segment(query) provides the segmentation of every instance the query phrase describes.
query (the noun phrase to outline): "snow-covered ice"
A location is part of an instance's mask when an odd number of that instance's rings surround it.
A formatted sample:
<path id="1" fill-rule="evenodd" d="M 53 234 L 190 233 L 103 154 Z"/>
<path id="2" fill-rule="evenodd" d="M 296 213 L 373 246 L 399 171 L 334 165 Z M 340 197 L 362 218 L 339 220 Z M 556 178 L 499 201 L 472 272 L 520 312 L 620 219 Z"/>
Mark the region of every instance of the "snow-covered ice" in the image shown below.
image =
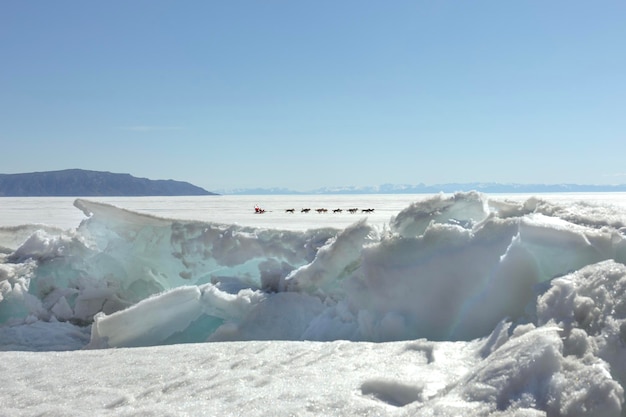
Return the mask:
<path id="1" fill-rule="evenodd" d="M 3 415 L 332 415 L 621 416 L 626 378 L 626 215 L 623 195 L 489 196 L 474 192 L 423 196 L 281 196 L 258 202 L 259 197 L 158 201 L 142 199 L 111 201 L 76 199 L 71 210 L 81 215 L 76 228 L 45 214 L 19 218 L 16 208 L 34 201 L 11 200 L 0 235 L 0 367 L 5 383 L 0 393 Z M 307 204 L 330 209 L 325 213 L 299 213 Z M 375 208 L 374 213 L 346 213 L 352 207 Z M 255 202 L 270 208 L 260 216 L 252 212 Z M 205 200 L 212 206 L 201 211 L 192 208 Z"/>

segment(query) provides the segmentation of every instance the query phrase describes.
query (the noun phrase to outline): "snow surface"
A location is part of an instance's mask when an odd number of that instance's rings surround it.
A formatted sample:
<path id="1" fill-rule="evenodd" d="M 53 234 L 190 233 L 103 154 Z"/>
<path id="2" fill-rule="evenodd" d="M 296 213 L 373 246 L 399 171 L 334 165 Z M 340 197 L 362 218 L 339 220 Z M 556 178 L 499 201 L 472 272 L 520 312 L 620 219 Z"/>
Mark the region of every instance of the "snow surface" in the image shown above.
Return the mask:
<path id="1" fill-rule="evenodd" d="M 539 198 L 491 196 L 473 192 L 448 195 L 389 197 L 299 197 L 329 209 L 329 213 L 300 213 L 306 202 L 274 197 L 274 209 L 260 215 L 253 214 L 254 199 L 235 215 L 228 207 L 245 199 L 221 199 L 210 212 L 225 212 L 226 223 L 199 218 L 190 201 L 177 207 L 144 199 L 107 202 L 78 199 L 73 203 L 83 220 L 75 229 L 42 216 L 15 223 L 18 200 L 11 200 L 11 221 L 0 230 L 0 369 L 6 383 L 0 391 L 1 415 L 272 415 L 569 416 L 622 416 L 626 375 L 626 219 L 624 195 L 558 195 Z M 376 209 L 374 214 L 332 213 L 333 205 Z"/>

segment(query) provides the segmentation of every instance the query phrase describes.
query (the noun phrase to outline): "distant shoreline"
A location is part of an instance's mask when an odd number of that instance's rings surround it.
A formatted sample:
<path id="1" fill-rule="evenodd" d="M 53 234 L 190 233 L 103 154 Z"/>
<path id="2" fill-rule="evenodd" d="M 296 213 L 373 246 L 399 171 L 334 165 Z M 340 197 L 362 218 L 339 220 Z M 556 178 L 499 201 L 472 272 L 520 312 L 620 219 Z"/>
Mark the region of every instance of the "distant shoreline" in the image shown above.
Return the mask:
<path id="1" fill-rule="evenodd" d="M 171 180 L 155 180 L 135 177 L 129 174 L 125 174 L 77 169 L 66 169 L 68 170 L 11 174 L 0 174 L 0 196 L 15 197 L 93 197 L 112 196 L 116 197 L 165 196 L 213 195 L 216 194 L 186 182 Z"/>
<path id="2" fill-rule="evenodd" d="M 280 187 L 260 187 L 225 189 L 211 192 L 187 182 L 172 180 L 155 180 L 135 177 L 129 174 L 125 174 L 77 169 L 13 174 L 0 174 L 0 197 L 127 197 L 162 196 L 228 195 L 323 195 L 432 194 L 476 191 L 488 194 L 503 194 L 592 193 L 626 192 L 626 184 L 603 185 L 587 184 L 524 184 L 488 182 L 448 183 L 429 185 L 421 183 L 416 185 L 406 184 L 386 184 L 371 186 L 348 186 L 326 187 L 303 191 L 299 191 Z"/>
<path id="3" fill-rule="evenodd" d="M 467 183 L 463 184 L 451 183 L 450 184 L 428 185 L 387 185 L 363 187 L 343 187 L 321 188 L 302 192 L 283 188 L 251 188 L 227 190 L 219 190 L 219 194 L 226 195 L 338 195 L 369 194 L 431 194 L 465 192 L 474 191 L 490 194 L 572 193 L 591 192 L 605 193 L 610 192 L 626 192 L 626 184 L 614 185 L 555 184 L 510 184 L 488 183 Z"/>

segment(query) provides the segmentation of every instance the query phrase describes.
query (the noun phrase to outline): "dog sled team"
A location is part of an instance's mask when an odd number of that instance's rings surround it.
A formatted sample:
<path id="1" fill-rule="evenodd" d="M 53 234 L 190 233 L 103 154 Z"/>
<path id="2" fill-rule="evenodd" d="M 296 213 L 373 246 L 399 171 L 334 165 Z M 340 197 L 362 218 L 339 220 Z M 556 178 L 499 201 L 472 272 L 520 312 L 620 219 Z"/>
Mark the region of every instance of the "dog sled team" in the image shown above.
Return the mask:
<path id="1" fill-rule="evenodd" d="M 254 207 L 255 214 L 261 214 L 266 212 L 266 210 L 262 208 L 257 204 Z M 361 213 L 373 213 L 375 209 L 371 208 L 361 209 Z M 328 209 L 324 208 L 315 209 L 319 214 L 328 212 Z M 357 208 L 351 208 L 346 210 L 352 214 L 356 213 L 360 210 Z M 303 208 L 299 211 L 302 213 L 307 213 L 312 210 L 309 208 Z M 338 208 L 336 209 L 332 209 L 333 213 L 341 213 L 344 209 Z M 285 210 L 286 213 L 295 213 L 295 208 L 290 208 Z"/>

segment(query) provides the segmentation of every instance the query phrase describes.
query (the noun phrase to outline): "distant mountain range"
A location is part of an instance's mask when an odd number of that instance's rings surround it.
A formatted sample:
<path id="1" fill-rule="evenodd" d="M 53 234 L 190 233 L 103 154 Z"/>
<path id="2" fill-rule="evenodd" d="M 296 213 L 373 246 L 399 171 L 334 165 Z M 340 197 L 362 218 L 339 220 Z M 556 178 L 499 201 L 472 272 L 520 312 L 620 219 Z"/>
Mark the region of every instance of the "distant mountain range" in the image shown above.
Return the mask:
<path id="1" fill-rule="evenodd" d="M 283 195 L 326 194 L 421 194 L 450 193 L 462 191 L 479 191 L 485 193 L 552 193 L 575 192 L 626 192 L 626 184 L 618 185 L 592 185 L 570 184 L 511 184 L 489 183 L 446 183 L 448 184 L 427 185 L 423 184 L 413 185 L 403 185 L 385 184 L 378 186 L 367 186 L 359 187 L 353 186 L 320 188 L 303 192 L 282 188 L 255 188 L 220 190 L 219 194 L 238 195 Z"/>
<path id="2" fill-rule="evenodd" d="M 171 180 L 152 180 L 144 178 L 139 178 L 126 174 L 84 170 L 78 169 L 69 169 L 67 170 L 13 174 L 0 174 L 0 196 L 15 196 L 19 197 L 34 196 L 80 196 L 84 197 L 95 196 L 174 196 L 217 195 L 187 182 Z"/>
<path id="3" fill-rule="evenodd" d="M 626 192 L 626 184 L 618 185 L 545 184 L 458 183 L 427 185 L 423 184 L 409 185 L 384 184 L 377 186 L 362 186 L 328 187 L 305 191 L 297 191 L 284 188 L 253 188 L 222 190 L 211 192 L 186 182 L 171 180 L 153 180 L 135 177 L 129 174 L 125 174 L 75 169 L 66 170 L 13 174 L 0 174 L 0 196 L 79 196 L 83 197 L 96 196 L 186 196 L 226 194 L 231 195 L 261 195 L 350 194 L 424 194 L 449 193 L 474 190 L 486 193 L 552 193 L 575 192 Z"/>

